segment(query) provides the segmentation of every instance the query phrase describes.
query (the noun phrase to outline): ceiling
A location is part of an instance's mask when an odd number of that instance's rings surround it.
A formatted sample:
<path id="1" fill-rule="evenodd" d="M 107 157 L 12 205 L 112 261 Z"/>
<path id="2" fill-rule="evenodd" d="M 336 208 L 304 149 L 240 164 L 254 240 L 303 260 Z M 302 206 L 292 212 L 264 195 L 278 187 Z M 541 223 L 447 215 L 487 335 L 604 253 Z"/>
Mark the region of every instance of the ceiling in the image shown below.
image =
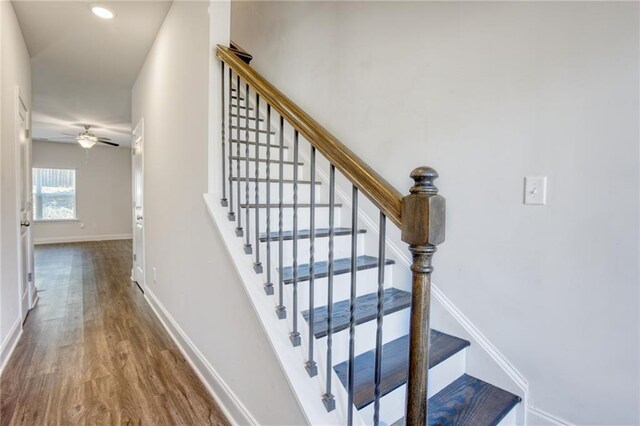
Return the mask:
<path id="1" fill-rule="evenodd" d="M 80 133 L 83 124 L 93 125 L 92 133 L 100 137 L 107 137 L 124 146 L 131 146 L 131 89 L 170 6 L 171 1 L 110 1 L 106 2 L 66 1 L 14 1 L 13 4 L 31 57 L 32 75 L 32 134 L 34 139 L 48 139 L 54 141 L 64 141 L 62 133 Z M 91 5 L 105 6 L 116 14 L 112 20 L 100 19 L 91 13 Z"/>

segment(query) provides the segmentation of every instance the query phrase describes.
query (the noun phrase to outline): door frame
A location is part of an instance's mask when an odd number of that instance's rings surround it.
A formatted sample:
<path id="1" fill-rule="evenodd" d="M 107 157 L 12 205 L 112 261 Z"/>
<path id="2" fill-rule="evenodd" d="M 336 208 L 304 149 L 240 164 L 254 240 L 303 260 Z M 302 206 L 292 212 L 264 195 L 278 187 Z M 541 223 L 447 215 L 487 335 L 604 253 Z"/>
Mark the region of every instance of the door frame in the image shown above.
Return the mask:
<path id="1" fill-rule="evenodd" d="M 140 176 L 142 191 L 142 209 L 143 215 L 146 215 L 144 207 L 144 122 L 144 118 L 141 118 L 132 132 L 131 162 L 132 168 L 132 258 L 132 263 L 131 280 L 139 286 L 143 293 L 146 291 L 146 273 L 145 226 L 144 224 L 145 218 L 143 218 L 142 236 L 142 259 L 138 262 L 142 264 L 142 282 L 137 281 L 137 277 L 135 271 L 137 258 L 135 260 L 136 252 L 136 189 L 135 160 L 136 138 L 140 137 L 140 145 L 141 149 L 140 158 L 140 167 L 141 171 Z"/>
<path id="2" fill-rule="evenodd" d="M 32 150 L 31 143 L 31 111 L 24 99 L 21 88 L 16 85 L 15 92 L 15 133 L 14 137 L 16 165 L 16 209 L 18 225 L 16 230 L 17 240 L 18 292 L 18 300 L 21 319 L 24 323 L 28 313 L 37 303 L 37 290 L 35 286 L 33 237 L 30 225 L 26 227 L 27 251 L 26 259 L 23 258 L 22 235 L 22 202 L 23 190 L 26 191 L 27 220 L 29 224 L 33 223 L 32 210 L 31 171 L 32 165 L 31 154 Z M 26 139 L 26 162 L 23 164 L 21 146 L 23 137 Z M 25 271 L 27 276 L 27 296 L 26 307 L 23 298 Z M 21 120 L 25 121 L 25 133 L 21 133 Z M 27 180 L 23 189 L 23 179 Z M 21 117 L 24 109 L 24 118 Z M 26 270 L 23 269 L 23 264 Z"/>

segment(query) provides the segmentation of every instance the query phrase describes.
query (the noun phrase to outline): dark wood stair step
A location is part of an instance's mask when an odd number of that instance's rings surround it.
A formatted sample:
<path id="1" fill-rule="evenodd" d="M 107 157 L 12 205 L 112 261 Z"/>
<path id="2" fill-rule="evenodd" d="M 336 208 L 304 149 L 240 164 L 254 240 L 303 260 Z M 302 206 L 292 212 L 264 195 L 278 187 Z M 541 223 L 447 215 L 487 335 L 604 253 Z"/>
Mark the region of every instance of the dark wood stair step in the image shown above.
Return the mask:
<path id="1" fill-rule="evenodd" d="M 437 425 L 468 426 L 495 426 L 521 401 L 520 397 L 467 374 L 464 374 L 428 400 L 428 425 L 433 426 Z M 392 424 L 394 426 L 403 426 L 405 423 L 403 418 Z"/>
<path id="2" fill-rule="evenodd" d="M 351 234 L 351 228 L 338 227 L 340 228 L 334 228 L 334 236 L 342 236 Z M 318 238 L 329 237 L 329 228 L 320 228 L 315 230 L 315 237 Z M 298 239 L 306 239 L 310 238 L 310 229 L 303 229 L 298 231 Z M 293 231 L 288 230 L 283 232 L 283 240 L 293 240 Z M 275 231 L 270 233 L 270 241 L 279 241 L 279 232 Z M 262 243 L 267 241 L 267 233 L 261 233 L 259 238 Z M 359 229 L 358 232 L 360 234 L 366 233 L 366 229 Z"/>
<path id="3" fill-rule="evenodd" d="M 311 180 L 302 180 L 298 179 L 298 184 L 306 185 L 311 184 Z M 239 177 L 232 177 L 231 180 L 236 181 L 241 180 L 239 181 L 244 182 L 248 179 L 244 177 L 237 178 Z M 294 183 L 294 180 L 290 179 L 283 179 L 283 183 L 290 184 Z M 279 178 L 270 178 L 271 183 L 275 184 L 279 183 Z M 258 178 L 258 182 L 267 182 L 266 178 Z M 255 182 L 257 178 L 249 178 L 248 180 L 251 182 Z M 316 185 L 322 185 L 322 181 L 316 181 Z M 302 207 L 302 204 L 299 204 L 299 207 Z M 275 204 L 276 208 L 279 205 Z M 320 203 L 315 205 L 320 206 Z"/>
<path id="4" fill-rule="evenodd" d="M 239 127 L 235 125 L 233 125 L 232 124 L 231 129 L 238 129 L 241 131 L 245 131 L 246 129 L 245 127 L 241 126 Z M 261 133 L 268 133 L 267 130 L 259 129 L 258 132 Z M 255 133 L 255 129 L 250 128 L 249 131 L 249 133 Z M 272 135 L 276 135 L 276 133 L 275 131 L 271 131 L 270 134 Z"/>
<path id="5" fill-rule="evenodd" d="M 250 117 L 252 116 L 246 117 L 241 115 L 239 118 L 244 119 L 255 120 L 255 117 Z M 233 118 L 237 118 L 238 116 L 237 114 L 233 114 L 232 112 L 231 117 Z M 259 121 L 263 122 L 265 121 L 263 117 L 262 119 L 260 116 Z M 255 130 L 250 128 L 249 131 Z"/>
<path id="6" fill-rule="evenodd" d="M 381 395 L 383 396 L 404 385 L 407 379 L 409 344 L 409 336 L 406 335 L 383 345 L 382 366 Z M 374 402 L 375 348 L 355 357 L 355 370 L 354 403 L 358 410 Z M 433 367 L 470 345 L 468 341 L 431 329 L 429 368 Z M 348 360 L 335 366 L 334 369 L 342 383 L 346 386 L 348 378 Z"/>
<path id="7" fill-rule="evenodd" d="M 235 160 L 247 161 L 245 157 L 232 156 L 232 159 Z M 291 165 L 295 165 L 296 163 L 292 161 L 283 160 L 282 164 Z M 279 163 L 279 160 L 275 159 L 276 160 L 272 159 L 268 161 L 270 162 L 268 163 Z M 249 157 L 248 161 L 251 162 L 255 162 L 256 160 L 255 158 Z M 267 162 L 267 160 L 263 158 L 258 159 L 259 162 Z M 304 165 L 304 163 L 299 161 L 297 165 Z"/>
<path id="8" fill-rule="evenodd" d="M 375 257 L 365 255 L 357 257 L 357 267 L 357 271 L 377 268 L 379 260 Z M 334 276 L 347 273 L 351 271 L 351 258 L 334 259 Z M 314 262 L 314 278 L 322 278 L 328 276 L 328 261 L 321 261 L 319 262 Z M 310 277 L 309 268 L 310 264 L 303 264 L 298 266 L 298 282 L 307 281 Z M 284 284 L 289 284 L 293 282 L 293 266 L 283 268 L 282 275 Z M 385 259 L 385 265 L 391 265 L 395 263 L 392 259 Z"/>
<path id="9" fill-rule="evenodd" d="M 273 203 L 267 204 L 263 203 L 259 203 L 257 206 L 259 208 L 270 208 L 274 209 L 279 208 L 279 203 Z M 330 203 L 315 203 L 315 208 L 326 208 L 330 207 Z M 255 203 L 251 203 L 249 204 L 241 204 L 240 208 L 257 208 Z M 307 203 L 299 203 L 297 208 L 309 208 L 311 205 Z M 283 208 L 292 208 L 295 206 L 290 203 L 283 203 Z M 342 204 L 335 203 L 333 207 L 341 208 Z M 241 178 L 241 181 L 245 179 L 246 178 Z M 232 179 L 237 179 L 236 177 Z"/>
<path id="10" fill-rule="evenodd" d="M 389 288 L 384 290 L 384 315 L 388 315 L 410 307 L 411 303 L 411 293 L 406 292 L 395 288 Z M 356 325 L 377 319 L 377 293 L 371 293 L 356 298 L 355 304 L 356 314 Z M 350 321 L 350 300 L 345 300 L 333 304 L 332 317 L 332 331 L 335 333 L 348 328 Z M 327 306 L 323 306 L 314 309 L 314 336 L 317 338 L 325 337 L 328 333 L 327 312 Z M 309 321 L 309 312 L 308 310 L 301 313 L 307 322 Z"/>
<path id="11" fill-rule="evenodd" d="M 248 141 L 233 139 L 230 141 L 233 143 L 247 144 L 252 145 L 256 145 L 256 142 L 252 141 L 246 142 Z M 271 144 L 267 145 L 266 143 L 258 143 L 257 145 L 261 147 L 265 147 L 269 146 L 271 148 L 280 148 L 280 145 L 276 144 Z M 281 148 L 285 149 L 289 149 L 290 148 L 286 145 L 285 145 Z"/>

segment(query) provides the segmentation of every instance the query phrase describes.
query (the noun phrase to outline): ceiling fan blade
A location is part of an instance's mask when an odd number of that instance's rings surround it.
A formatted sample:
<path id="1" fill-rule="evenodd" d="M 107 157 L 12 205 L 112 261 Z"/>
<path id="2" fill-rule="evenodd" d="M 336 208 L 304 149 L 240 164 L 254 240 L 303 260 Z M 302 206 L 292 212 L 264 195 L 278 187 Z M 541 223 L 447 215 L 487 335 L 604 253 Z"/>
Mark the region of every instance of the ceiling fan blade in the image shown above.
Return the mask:
<path id="1" fill-rule="evenodd" d="M 98 139 L 97 142 L 100 143 L 101 143 L 117 147 L 119 146 L 119 144 L 102 140 Z"/>
<path id="2" fill-rule="evenodd" d="M 108 142 L 112 140 L 110 138 L 102 137 L 98 137 L 98 138 L 99 141 Z"/>
<path id="3" fill-rule="evenodd" d="M 68 136 L 76 137 L 78 136 L 77 134 L 73 134 L 62 132 L 61 134 Z"/>

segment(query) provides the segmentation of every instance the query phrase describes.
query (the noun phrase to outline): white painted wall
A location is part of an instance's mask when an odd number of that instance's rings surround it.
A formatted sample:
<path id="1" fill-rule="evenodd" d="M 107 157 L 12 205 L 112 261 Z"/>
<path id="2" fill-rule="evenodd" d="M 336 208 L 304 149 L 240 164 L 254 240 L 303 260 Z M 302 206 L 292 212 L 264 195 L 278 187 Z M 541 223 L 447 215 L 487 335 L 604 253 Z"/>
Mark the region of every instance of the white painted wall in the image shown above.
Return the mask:
<path id="1" fill-rule="evenodd" d="M 143 116 L 145 121 L 145 235 L 147 292 L 160 303 L 198 349 L 206 360 L 260 424 L 303 424 L 304 420 L 253 309 L 206 209 L 202 196 L 208 188 L 208 131 L 210 54 L 208 4 L 204 2 L 174 2 L 161 28 L 133 89 L 132 122 L 137 123 Z M 157 272 L 157 282 L 152 279 L 154 267 Z"/>
<path id="2" fill-rule="evenodd" d="M 639 194 L 639 5 L 635 2 L 262 2 L 234 2 L 232 6 L 232 39 L 254 55 L 255 68 L 338 137 L 396 187 L 406 193 L 410 185 L 408 174 L 414 167 L 425 164 L 435 167 L 441 175 L 438 185 L 448 201 L 447 241 L 437 253 L 435 279 L 442 290 L 528 378 L 533 406 L 577 424 L 639 424 Z M 523 177 L 529 175 L 548 175 L 549 186 L 547 206 L 523 206 Z"/>
<path id="3" fill-rule="evenodd" d="M 45 142 L 33 142 L 33 167 L 76 169 L 76 203 L 77 221 L 36 222 L 33 226 L 35 243 L 91 240 L 113 238 L 129 238 L 132 233 L 132 215 L 131 152 L 129 148 L 95 146 L 88 151 L 76 144 Z"/>
<path id="4" fill-rule="evenodd" d="M 0 1 L 0 39 L 1 43 L 0 58 L 1 77 L 0 114 L 1 127 L 0 140 L 0 205 L 2 209 L 0 216 L 0 336 L 0 357 L 5 357 L 8 343 L 7 338 L 15 337 L 9 335 L 19 318 L 19 280 L 18 257 L 18 239 L 19 225 L 17 191 L 16 130 L 16 86 L 20 87 L 22 95 L 29 108 L 31 104 L 31 75 L 29 55 L 12 6 L 10 2 Z M 1 364 L 5 359 L 0 359 Z"/>

